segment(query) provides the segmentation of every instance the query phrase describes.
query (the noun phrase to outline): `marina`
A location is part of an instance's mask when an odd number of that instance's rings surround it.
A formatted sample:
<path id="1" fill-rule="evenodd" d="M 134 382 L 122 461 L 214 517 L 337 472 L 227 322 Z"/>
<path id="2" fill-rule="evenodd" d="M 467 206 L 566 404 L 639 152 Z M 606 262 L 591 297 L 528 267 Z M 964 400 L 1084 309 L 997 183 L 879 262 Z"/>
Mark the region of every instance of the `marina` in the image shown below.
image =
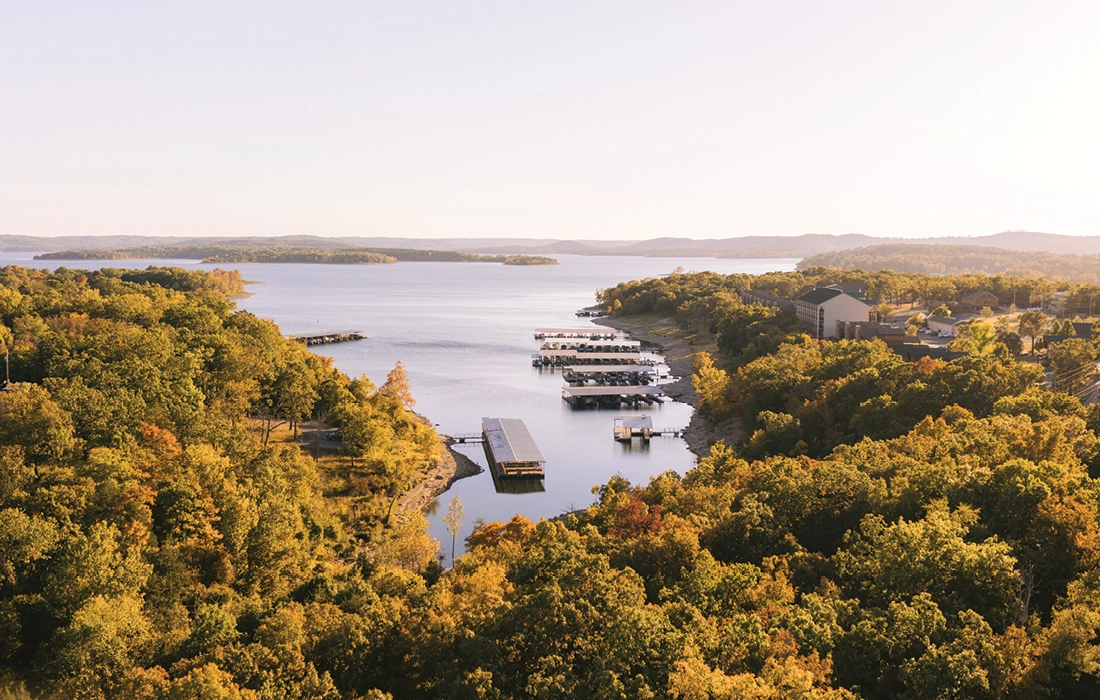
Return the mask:
<path id="1" fill-rule="evenodd" d="M 498 478 L 525 477 L 529 478 L 533 477 L 540 478 L 544 476 L 545 459 L 535 443 L 523 420 L 511 418 L 494 418 L 482 417 L 484 448 L 494 475 Z"/>
<path id="2" fill-rule="evenodd" d="M 601 365 L 581 366 L 567 365 L 562 367 L 562 376 L 567 383 L 583 385 L 591 381 L 599 385 L 640 385 L 649 384 L 655 381 L 657 377 L 657 368 L 653 365 L 639 364 L 635 365 Z"/>
<path id="3" fill-rule="evenodd" d="M 288 335 L 287 337 L 310 346 L 320 345 L 345 342 L 364 339 L 367 337 L 357 330 L 337 330 L 333 331 L 325 331 Z"/>
<path id="4" fill-rule="evenodd" d="M 562 398 L 574 407 L 598 406 L 617 407 L 622 405 L 637 406 L 644 404 L 652 405 L 661 402 L 664 394 L 660 388 L 651 386 L 567 386 L 562 388 Z"/>
<path id="5" fill-rule="evenodd" d="M 534 336 L 535 340 L 540 340 L 552 338 L 580 338 L 592 340 L 612 340 L 616 338 L 617 334 L 616 330 L 605 328 L 599 328 L 594 326 L 589 328 L 539 328 L 535 329 Z"/>
<path id="6" fill-rule="evenodd" d="M 642 364 L 641 353 L 641 346 L 638 341 L 622 340 L 557 339 L 543 343 L 538 352 L 532 355 L 533 366 L 546 365 L 566 365 L 599 364 L 609 365 Z"/>

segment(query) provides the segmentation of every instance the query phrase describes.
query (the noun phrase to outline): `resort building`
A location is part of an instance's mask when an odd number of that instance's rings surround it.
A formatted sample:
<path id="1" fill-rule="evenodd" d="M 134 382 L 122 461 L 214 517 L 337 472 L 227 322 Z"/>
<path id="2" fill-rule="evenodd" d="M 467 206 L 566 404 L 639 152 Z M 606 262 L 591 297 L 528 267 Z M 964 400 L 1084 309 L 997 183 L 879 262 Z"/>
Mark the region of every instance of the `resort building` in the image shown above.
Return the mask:
<path id="1" fill-rule="evenodd" d="M 928 316 L 926 320 L 928 328 L 934 332 L 953 337 L 957 335 L 959 328 L 972 320 L 968 318 L 964 319 L 936 316 Z"/>
<path id="2" fill-rule="evenodd" d="M 794 311 L 794 303 L 788 299 L 784 299 L 764 290 L 740 290 L 739 295 L 744 304 L 758 304 L 775 308 L 785 311 Z"/>
<path id="3" fill-rule="evenodd" d="M 879 339 L 888 344 L 909 342 L 905 324 L 893 325 L 882 323 L 877 323 L 854 321 L 837 321 L 837 337 L 842 339 L 861 340 Z"/>
<path id="4" fill-rule="evenodd" d="M 866 301 L 856 297 L 849 291 L 834 286 L 816 288 L 805 293 L 794 301 L 796 314 L 815 339 L 834 339 L 838 337 L 838 324 L 842 322 L 860 322 L 865 323 L 875 320 L 874 308 Z"/>
<path id="5" fill-rule="evenodd" d="M 979 312 L 984 308 L 997 309 L 1000 305 L 1000 301 L 998 297 L 987 291 L 983 290 L 979 290 L 966 295 L 961 299 L 960 304 L 963 308 Z"/>

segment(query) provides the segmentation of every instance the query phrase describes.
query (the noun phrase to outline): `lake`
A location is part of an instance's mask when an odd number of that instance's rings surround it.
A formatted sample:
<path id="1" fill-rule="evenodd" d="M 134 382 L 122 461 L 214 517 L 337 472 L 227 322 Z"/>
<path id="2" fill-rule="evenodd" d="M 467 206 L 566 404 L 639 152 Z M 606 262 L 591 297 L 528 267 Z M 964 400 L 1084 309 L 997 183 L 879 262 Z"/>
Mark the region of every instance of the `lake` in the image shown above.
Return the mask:
<path id="1" fill-rule="evenodd" d="M 516 512 L 535 520 L 590 505 L 593 489 L 618 473 L 638 484 L 668 469 L 684 474 L 696 461 L 680 438 L 654 437 L 647 448 L 617 443 L 612 436 L 613 416 L 638 413 L 652 414 L 655 427 L 684 427 L 690 419 L 692 408 L 676 401 L 638 410 L 574 410 L 561 398 L 561 373 L 531 367 L 531 355 L 539 346 L 532 333 L 536 327 L 573 327 L 590 325 L 590 320 L 575 318 L 574 311 L 593 304 L 595 291 L 627 280 L 666 275 L 678 267 L 691 271 L 760 273 L 794 269 L 797 259 L 738 259 L 610 257 L 557 255 L 557 266 L 511 266 L 481 263 L 401 263 L 386 265 L 243 264 L 217 266 L 182 260 L 68 261 L 63 266 L 85 268 L 172 265 L 194 269 L 237 268 L 247 280 L 263 281 L 247 288 L 255 295 L 237 302 L 239 307 L 277 322 L 285 334 L 355 328 L 369 337 L 365 340 L 313 348 L 320 354 L 333 357 L 337 367 L 353 377 L 364 373 L 379 386 L 398 360 L 407 368 L 417 410 L 447 434 L 480 432 L 482 416 L 523 418 L 546 460 L 545 491 L 527 493 L 497 493 L 480 443 L 455 447 L 486 469 L 482 474 L 456 482 L 429 514 L 432 535 L 449 546 L 450 537 L 440 519 L 455 495 L 465 507 L 464 536 L 477 520 L 507 520 Z M 33 253 L 0 253 L 0 263 L 50 268 L 62 265 L 57 261 L 33 261 Z"/>

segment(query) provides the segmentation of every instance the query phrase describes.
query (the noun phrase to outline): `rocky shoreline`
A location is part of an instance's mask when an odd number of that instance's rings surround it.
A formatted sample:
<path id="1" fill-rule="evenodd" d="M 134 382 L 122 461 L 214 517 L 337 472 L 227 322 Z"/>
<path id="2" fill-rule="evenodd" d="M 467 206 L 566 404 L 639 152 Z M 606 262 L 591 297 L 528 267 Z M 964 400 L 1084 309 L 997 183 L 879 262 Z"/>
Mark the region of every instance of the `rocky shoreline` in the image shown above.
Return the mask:
<path id="1" fill-rule="evenodd" d="M 446 492 L 455 481 L 479 474 L 484 470 L 475 462 L 451 447 L 453 440 L 447 436 L 440 435 L 441 456 L 439 460 L 416 485 L 400 498 L 398 506 L 401 511 L 424 511 L 437 497 Z"/>

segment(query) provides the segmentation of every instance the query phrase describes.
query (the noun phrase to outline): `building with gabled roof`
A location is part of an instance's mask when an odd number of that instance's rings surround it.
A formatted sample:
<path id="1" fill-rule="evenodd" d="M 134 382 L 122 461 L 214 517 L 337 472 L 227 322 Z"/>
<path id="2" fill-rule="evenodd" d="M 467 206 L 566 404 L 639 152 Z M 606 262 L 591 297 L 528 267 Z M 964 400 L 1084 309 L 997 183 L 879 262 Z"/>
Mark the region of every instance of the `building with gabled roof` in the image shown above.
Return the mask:
<path id="1" fill-rule="evenodd" d="M 874 309 L 868 302 L 857 297 L 847 290 L 834 286 L 815 288 L 805 293 L 794 301 L 796 314 L 815 339 L 834 339 L 838 337 L 838 322 L 866 322 L 874 320 Z"/>
<path id="2" fill-rule="evenodd" d="M 985 290 L 979 290 L 963 296 L 959 304 L 965 308 L 976 311 L 986 308 L 995 309 L 1000 306 L 1000 298 Z"/>

